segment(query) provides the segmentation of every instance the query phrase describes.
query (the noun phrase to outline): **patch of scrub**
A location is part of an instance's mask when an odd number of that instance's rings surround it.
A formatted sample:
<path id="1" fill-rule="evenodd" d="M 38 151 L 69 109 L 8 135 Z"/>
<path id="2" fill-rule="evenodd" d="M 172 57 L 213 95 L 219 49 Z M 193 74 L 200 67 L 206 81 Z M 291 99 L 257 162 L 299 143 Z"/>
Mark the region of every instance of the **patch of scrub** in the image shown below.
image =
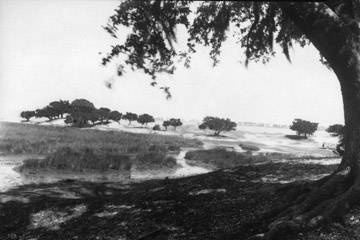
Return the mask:
<path id="1" fill-rule="evenodd" d="M 226 191 L 226 189 L 222 188 L 218 189 L 204 189 L 202 190 L 189 192 L 189 195 L 193 195 L 191 196 L 196 195 L 206 194 L 215 193 L 225 193 Z"/>
<path id="2" fill-rule="evenodd" d="M 74 218 L 76 218 L 80 216 L 85 212 L 87 208 L 84 204 L 79 204 L 81 205 L 77 205 L 72 208 L 68 209 L 64 209 L 64 211 L 46 210 L 41 211 L 33 214 L 31 216 L 31 223 L 29 227 L 33 229 L 38 228 L 46 228 L 52 230 L 56 230 L 60 228 L 60 224 L 64 223 Z"/>

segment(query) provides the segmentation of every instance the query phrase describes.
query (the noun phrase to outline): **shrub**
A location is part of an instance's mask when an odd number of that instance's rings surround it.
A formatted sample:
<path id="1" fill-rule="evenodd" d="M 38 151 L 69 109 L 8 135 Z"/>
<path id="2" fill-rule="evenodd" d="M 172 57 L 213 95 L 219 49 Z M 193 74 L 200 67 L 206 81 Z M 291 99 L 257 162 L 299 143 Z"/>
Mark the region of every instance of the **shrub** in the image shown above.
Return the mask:
<path id="1" fill-rule="evenodd" d="M 155 131 L 160 131 L 161 129 L 159 124 L 156 124 L 152 129 Z"/>

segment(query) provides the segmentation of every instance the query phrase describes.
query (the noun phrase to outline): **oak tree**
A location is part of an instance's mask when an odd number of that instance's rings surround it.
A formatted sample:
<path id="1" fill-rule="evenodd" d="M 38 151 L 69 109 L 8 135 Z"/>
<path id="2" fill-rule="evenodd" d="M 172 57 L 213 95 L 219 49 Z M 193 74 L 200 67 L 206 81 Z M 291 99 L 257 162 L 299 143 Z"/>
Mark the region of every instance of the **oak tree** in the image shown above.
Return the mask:
<path id="1" fill-rule="evenodd" d="M 114 45 L 101 62 L 105 65 L 111 61 L 120 61 L 118 75 L 123 75 L 127 68 L 141 70 L 151 76 L 153 86 L 157 85 L 156 76 L 161 73 L 175 73 L 178 61 L 182 60 L 185 66 L 191 66 L 191 53 L 195 52 L 198 45 L 210 46 L 210 58 L 217 64 L 222 44 L 229 36 L 235 36 L 244 52 L 246 66 L 251 62 L 268 62 L 276 53 L 275 43 L 290 61 L 289 49 L 295 44 L 305 47 L 311 43 L 319 52 L 321 61 L 333 71 L 340 84 L 344 107 L 345 129 L 345 152 L 341 163 L 334 173 L 309 186 L 288 209 L 283 211 L 269 227 L 269 231 L 265 236 L 270 239 L 275 238 L 281 232 L 289 229 L 298 230 L 306 226 L 315 226 L 325 221 L 341 218 L 360 198 L 360 33 L 360 0 L 331 0 L 320 2 L 274 2 L 206 1 L 201 2 L 181 0 L 183 1 L 153 0 L 147 1 L 128 0 L 121 2 L 105 27 L 106 31 L 116 39 L 123 26 L 132 29 L 125 41 Z M 189 34 L 186 51 L 175 47 L 176 39 L 176 28 L 182 25 Z M 169 87 L 160 87 L 170 96 Z M 115 58 L 120 55 L 125 57 Z"/>

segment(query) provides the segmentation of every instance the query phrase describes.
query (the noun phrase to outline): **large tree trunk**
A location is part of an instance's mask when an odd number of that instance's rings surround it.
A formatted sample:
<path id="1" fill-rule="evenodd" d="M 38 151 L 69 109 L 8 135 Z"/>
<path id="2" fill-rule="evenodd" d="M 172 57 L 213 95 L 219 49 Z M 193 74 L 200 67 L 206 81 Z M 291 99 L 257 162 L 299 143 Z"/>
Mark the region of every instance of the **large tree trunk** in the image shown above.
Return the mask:
<path id="1" fill-rule="evenodd" d="M 345 152 L 341 166 L 344 167 L 351 167 L 351 173 L 359 172 L 360 150 L 360 26 L 355 19 L 349 19 L 349 15 L 345 18 L 341 15 L 336 13 L 324 3 L 302 3 L 281 3 L 281 8 L 284 14 L 292 20 L 295 24 L 307 37 L 327 61 L 330 66 L 337 76 L 340 83 L 344 107 L 345 122 L 346 130 L 344 142 L 345 144 Z"/>
<path id="2" fill-rule="evenodd" d="M 345 131 L 344 139 L 345 151 L 341 165 L 343 168 L 350 167 L 352 176 L 359 175 L 360 171 L 360 42 L 358 43 L 352 43 L 355 45 L 349 47 L 353 48 L 348 50 L 346 56 L 341 58 L 335 62 L 333 68 L 340 82 L 344 107 Z"/>

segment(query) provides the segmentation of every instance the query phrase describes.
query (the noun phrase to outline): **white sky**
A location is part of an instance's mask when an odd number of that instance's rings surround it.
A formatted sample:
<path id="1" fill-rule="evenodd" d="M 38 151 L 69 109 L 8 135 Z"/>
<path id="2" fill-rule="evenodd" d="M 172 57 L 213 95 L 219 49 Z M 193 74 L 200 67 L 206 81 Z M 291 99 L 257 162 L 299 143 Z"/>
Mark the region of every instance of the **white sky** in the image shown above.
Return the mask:
<path id="1" fill-rule="evenodd" d="M 292 64 L 288 63 L 284 56 L 280 53 L 267 65 L 251 63 L 247 70 L 239 61 L 242 57 L 240 47 L 231 41 L 224 45 L 221 63 L 216 68 L 212 67 L 208 55 L 208 50 L 202 49 L 194 56 L 191 69 L 179 68 L 175 75 L 163 77 L 166 84 L 170 86 L 173 98 L 168 101 L 160 90 L 150 87 L 148 77 L 139 72 L 129 72 L 122 78 L 117 77 L 113 68 L 102 67 L 99 52 L 106 52 L 112 40 L 102 28 L 119 1 L 87 0 L 0 0 L 0 120 L 17 120 L 20 111 L 41 108 L 53 100 L 64 99 L 87 98 L 98 107 L 104 106 L 123 112 L 149 113 L 157 117 L 178 117 L 186 119 L 200 119 L 207 115 L 231 118 L 238 121 L 264 122 L 289 124 L 295 118 L 302 118 L 326 125 L 334 123 L 343 123 L 342 103 L 339 84 L 333 72 L 321 65 L 317 51 L 313 47 L 297 48 L 292 53 Z M 110 89 L 106 88 L 104 82 L 110 79 L 115 79 L 114 88 Z"/>

